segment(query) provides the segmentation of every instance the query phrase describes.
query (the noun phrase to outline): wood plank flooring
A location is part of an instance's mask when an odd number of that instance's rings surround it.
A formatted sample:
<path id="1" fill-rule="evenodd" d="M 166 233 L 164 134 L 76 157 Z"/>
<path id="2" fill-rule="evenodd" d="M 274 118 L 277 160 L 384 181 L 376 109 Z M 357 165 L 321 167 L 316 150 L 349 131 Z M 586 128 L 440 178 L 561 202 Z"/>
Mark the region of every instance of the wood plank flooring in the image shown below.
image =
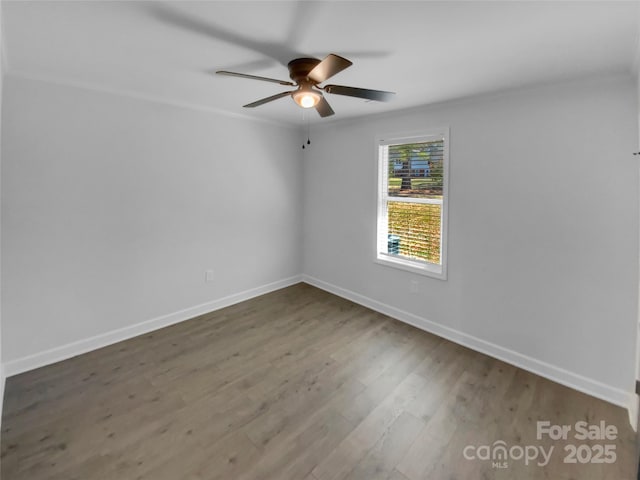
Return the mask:
<path id="1" fill-rule="evenodd" d="M 1 438 L 1 472 L 3 480 L 268 480 L 379 480 L 486 479 L 623 480 L 635 478 L 636 440 L 624 410 L 457 345 L 307 285 L 302 283 L 198 318 L 8 379 L 6 387 Z M 492 446 L 499 441 L 512 446 L 555 448 L 547 466 L 525 465 L 524 459 L 509 458 L 506 468 L 497 468 L 490 460 L 464 459 L 465 446 Z M 619 431 L 615 441 L 576 441 L 571 433 L 567 441 L 537 440 L 536 421 L 573 426 L 578 421 L 615 425 Z M 583 445 L 581 460 L 605 444 L 615 445 L 615 463 L 564 463 L 566 444 Z"/>

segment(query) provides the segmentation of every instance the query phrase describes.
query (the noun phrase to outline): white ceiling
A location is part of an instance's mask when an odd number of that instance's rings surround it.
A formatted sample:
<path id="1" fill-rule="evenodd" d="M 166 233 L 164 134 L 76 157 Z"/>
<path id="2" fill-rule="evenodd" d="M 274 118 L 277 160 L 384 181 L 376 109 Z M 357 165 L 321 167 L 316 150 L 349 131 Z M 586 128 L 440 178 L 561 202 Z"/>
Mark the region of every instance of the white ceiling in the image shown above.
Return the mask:
<path id="1" fill-rule="evenodd" d="M 630 72 L 638 49 L 638 2 L 551 2 L 466 2 L 334 1 L 312 2 L 232 1 L 186 2 L 2 1 L 3 29 L 7 68 L 9 73 L 208 108 L 300 125 L 303 111 L 287 98 L 253 109 L 242 109 L 242 105 L 287 89 L 277 84 L 213 75 L 214 70 L 223 69 L 288 80 L 286 62 L 298 56 L 322 57 L 331 52 L 351 59 L 355 65 L 333 77 L 328 83 L 395 91 L 397 97 L 390 103 L 366 102 L 360 99 L 326 94 L 337 115 L 323 119 L 311 110 L 311 121 L 330 121 L 536 84 L 599 74 Z"/>

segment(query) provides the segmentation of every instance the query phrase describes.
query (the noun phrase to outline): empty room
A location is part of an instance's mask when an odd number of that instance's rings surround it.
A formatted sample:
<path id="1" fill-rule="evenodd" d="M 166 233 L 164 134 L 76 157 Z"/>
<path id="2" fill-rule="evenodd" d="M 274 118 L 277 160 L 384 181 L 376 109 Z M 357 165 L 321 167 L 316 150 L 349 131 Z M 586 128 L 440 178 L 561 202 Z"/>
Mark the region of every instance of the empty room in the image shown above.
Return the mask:
<path id="1" fill-rule="evenodd" d="M 640 1 L 12 1 L 0 0 L 0 477 L 5 480 L 633 480 L 638 478 L 640 151 L 639 133 Z"/>

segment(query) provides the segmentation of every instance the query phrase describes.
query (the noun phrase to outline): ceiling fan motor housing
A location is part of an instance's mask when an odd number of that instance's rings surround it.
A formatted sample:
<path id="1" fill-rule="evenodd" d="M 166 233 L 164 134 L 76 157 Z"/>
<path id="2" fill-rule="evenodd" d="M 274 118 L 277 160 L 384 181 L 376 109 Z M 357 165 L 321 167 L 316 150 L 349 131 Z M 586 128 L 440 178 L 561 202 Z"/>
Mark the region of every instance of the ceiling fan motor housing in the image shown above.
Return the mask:
<path id="1" fill-rule="evenodd" d="M 293 60 L 288 63 L 288 67 L 290 74 L 291 79 L 298 84 L 309 83 L 308 75 L 314 67 L 320 63 L 320 60 L 313 58 L 299 58 Z"/>

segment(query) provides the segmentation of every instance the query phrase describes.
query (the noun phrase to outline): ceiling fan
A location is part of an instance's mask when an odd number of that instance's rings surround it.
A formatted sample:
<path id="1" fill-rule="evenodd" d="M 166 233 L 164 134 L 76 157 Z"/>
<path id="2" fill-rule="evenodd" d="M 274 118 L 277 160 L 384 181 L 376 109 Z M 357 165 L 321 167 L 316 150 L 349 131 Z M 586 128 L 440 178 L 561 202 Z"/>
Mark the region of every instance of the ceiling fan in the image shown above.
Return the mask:
<path id="1" fill-rule="evenodd" d="M 314 58 L 297 58 L 288 63 L 289 74 L 293 82 L 246 74 L 227 71 L 217 71 L 216 74 L 233 76 L 276 83 L 287 86 L 297 86 L 297 89 L 284 92 L 244 105 L 245 108 L 253 108 L 290 95 L 296 103 L 303 108 L 310 108 L 314 107 L 321 117 L 331 116 L 335 113 L 324 97 L 322 92 L 379 101 L 388 101 L 396 94 L 391 92 L 336 85 L 326 85 L 322 87 L 319 84 L 352 65 L 351 61 L 334 54 L 330 54 L 321 61 Z"/>

